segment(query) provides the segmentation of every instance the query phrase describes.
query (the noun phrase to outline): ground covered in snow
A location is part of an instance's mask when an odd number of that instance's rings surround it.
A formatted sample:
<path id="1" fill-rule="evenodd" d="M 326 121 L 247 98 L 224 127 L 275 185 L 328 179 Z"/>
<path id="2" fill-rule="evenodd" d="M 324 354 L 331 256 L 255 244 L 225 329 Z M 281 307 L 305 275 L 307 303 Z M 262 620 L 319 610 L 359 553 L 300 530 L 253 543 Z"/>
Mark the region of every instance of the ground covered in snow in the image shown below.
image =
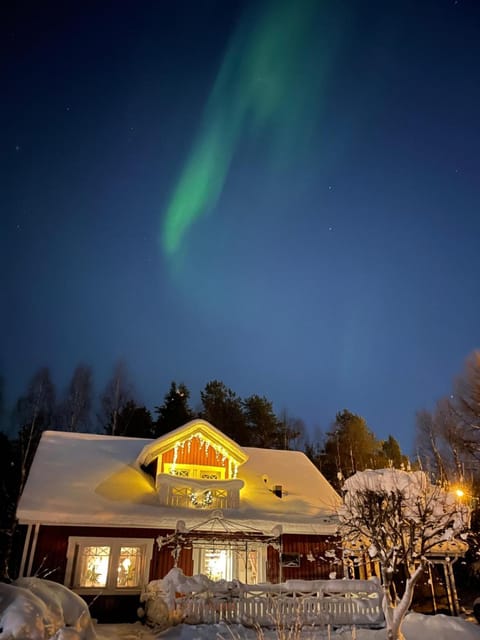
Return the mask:
<path id="1" fill-rule="evenodd" d="M 258 633 L 254 630 L 237 625 L 226 626 L 222 624 L 193 626 L 180 624 L 158 634 L 139 623 L 128 625 L 96 625 L 97 640 L 263 640 L 336 640 L 385 640 L 385 630 L 351 629 L 346 628 L 328 633 L 328 630 L 314 629 L 304 629 L 298 635 L 293 631 L 276 632 L 275 630 L 263 630 Z M 403 629 L 406 640 L 480 640 L 480 627 L 473 618 L 467 619 L 442 615 L 430 616 L 414 613 L 409 613 L 406 618 Z"/>
<path id="2" fill-rule="evenodd" d="M 385 629 L 376 630 L 345 628 L 334 631 L 323 628 L 305 628 L 301 630 L 257 630 L 239 625 L 214 624 L 210 625 L 192 625 L 180 624 L 160 632 L 141 624 L 92 624 L 85 601 L 62 585 L 35 578 L 20 579 L 13 585 L 0 584 L 0 640 L 236 640 L 385 640 Z M 427 616 L 411 612 L 405 619 L 403 630 L 406 640 L 480 640 L 480 627 L 473 618 L 450 617 L 445 615 Z"/>

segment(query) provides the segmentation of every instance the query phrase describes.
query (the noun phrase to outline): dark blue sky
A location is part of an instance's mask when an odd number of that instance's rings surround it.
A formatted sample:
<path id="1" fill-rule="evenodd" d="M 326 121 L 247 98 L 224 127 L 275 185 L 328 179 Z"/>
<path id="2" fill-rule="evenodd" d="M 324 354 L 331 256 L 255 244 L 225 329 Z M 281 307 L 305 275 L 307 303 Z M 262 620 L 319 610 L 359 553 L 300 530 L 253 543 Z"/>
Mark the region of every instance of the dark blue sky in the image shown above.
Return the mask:
<path id="1" fill-rule="evenodd" d="M 277 62 L 280 75 L 293 56 L 301 65 L 282 88 L 268 127 L 239 126 L 221 192 L 214 205 L 189 225 L 175 254 L 168 256 L 162 241 L 169 200 L 208 118 L 212 127 L 226 100 L 231 111 L 243 97 L 241 79 L 230 73 L 227 94 L 215 93 L 220 69 L 234 45 L 237 54 L 262 15 L 265 23 L 257 31 L 259 42 L 271 26 L 267 3 L 216 0 L 137 2 L 47 2 L 16 2 L 4 22 L 0 154 L 2 179 L 0 184 L 2 295 L 0 373 L 4 376 L 8 403 L 14 402 L 38 367 L 49 365 L 60 393 L 79 361 L 93 365 L 97 388 L 101 390 L 120 357 L 128 364 L 140 399 L 149 409 L 161 402 L 171 379 L 187 383 L 196 406 L 201 388 L 212 378 L 220 379 L 241 395 L 261 393 L 311 426 L 328 427 L 337 411 L 346 408 L 364 416 L 379 438 L 392 433 L 407 452 L 412 449 L 415 412 L 448 392 L 467 355 L 479 346 L 480 288 L 480 214 L 480 4 L 475 0 L 443 0 L 315 3 L 308 39 L 295 41 Z M 268 70 L 258 81 L 269 83 Z"/>

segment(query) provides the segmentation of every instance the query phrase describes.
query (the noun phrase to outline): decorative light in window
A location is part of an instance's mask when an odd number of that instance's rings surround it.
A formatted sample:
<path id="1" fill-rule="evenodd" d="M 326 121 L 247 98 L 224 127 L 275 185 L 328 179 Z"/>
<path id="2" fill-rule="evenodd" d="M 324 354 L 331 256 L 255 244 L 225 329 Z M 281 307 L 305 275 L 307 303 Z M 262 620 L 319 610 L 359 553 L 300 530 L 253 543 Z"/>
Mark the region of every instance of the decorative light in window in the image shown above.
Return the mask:
<path id="1" fill-rule="evenodd" d="M 210 550 L 205 551 L 203 573 L 209 578 L 214 581 L 218 581 L 227 577 L 227 551 L 223 549 L 221 550 Z"/>
<path id="2" fill-rule="evenodd" d="M 79 586 L 84 587 L 106 587 L 111 550 L 110 546 L 87 546 L 82 549 Z"/>
<path id="3" fill-rule="evenodd" d="M 121 547 L 120 550 L 117 573 L 117 587 L 134 587 L 139 586 L 140 582 L 139 573 L 140 575 L 141 553 L 142 551 L 140 547 Z"/>
<path id="4" fill-rule="evenodd" d="M 199 451 L 204 447 L 205 455 L 208 455 L 209 449 L 212 446 L 217 456 L 222 456 L 222 464 L 229 458 L 227 449 L 219 444 L 213 444 L 209 439 L 204 437 L 202 433 L 197 433 L 188 437 L 187 439 L 180 442 L 176 442 L 174 446 L 174 456 L 173 467 L 176 463 L 178 450 L 179 446 L 183 449 L 186 443 L 188 453 L 190 453 L 192 441 L 196 438 L 199 442 Z"/>
<path id="5" fill-rule="evenodd" d="M 190 500 L 192 505 L 198 508 L 205 508 L 212 505 L 213 501 L 213 494 L 211 490 L 207 490 L 199 494 L 193 491 L 190 495 Z"/>

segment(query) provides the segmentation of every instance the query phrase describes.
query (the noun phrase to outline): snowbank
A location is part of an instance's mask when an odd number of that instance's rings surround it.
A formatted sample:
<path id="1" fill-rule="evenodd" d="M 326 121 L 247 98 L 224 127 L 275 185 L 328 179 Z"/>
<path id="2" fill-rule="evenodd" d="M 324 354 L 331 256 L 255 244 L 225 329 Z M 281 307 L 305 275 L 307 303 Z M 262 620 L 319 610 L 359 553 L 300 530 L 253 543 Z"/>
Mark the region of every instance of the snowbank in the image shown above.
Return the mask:
<path id="1" fill-rule="evenodd" d="M 37 578 L 20 578 L 13 584 L 6 584 L 0 583 L 0 640 L 46 640 L 50 639 L 61 640 L 95 640 L 96 636 L 86 603 L 76 594 L 63 585 L 50 581 Z"/>

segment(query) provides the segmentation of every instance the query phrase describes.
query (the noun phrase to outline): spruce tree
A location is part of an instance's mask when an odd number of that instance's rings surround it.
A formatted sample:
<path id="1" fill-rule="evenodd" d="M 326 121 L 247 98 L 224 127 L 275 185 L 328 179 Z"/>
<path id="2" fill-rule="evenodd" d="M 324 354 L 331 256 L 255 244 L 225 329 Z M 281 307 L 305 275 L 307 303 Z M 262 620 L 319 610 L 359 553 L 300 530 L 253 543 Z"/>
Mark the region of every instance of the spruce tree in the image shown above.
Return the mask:
<path id="1" fill-rule="evenodd" d="M 239 444 L 246 444 L 248 437 L 246 430 L 246 421 L 242 406 L 242 402 L 240 397 L 223 383 L 217 380 L 213 380 L 206 384 L 205 388 L 201 393 L 202 406 L 201 417 L 230 437 Z"/>
<path id="2" fill-rule="evenodd" d="M 158 416 L 154 426 L 154 437 L 159 437 L 183 425 L 191 420 L 195 416 L 189 405 L 189 399 L 190 393 L 186 386 L 182 383 L 177 384 L 175 381 L 172 381 L 168 392 L 165 396 L 163 404 L 154 408 Z"/>

